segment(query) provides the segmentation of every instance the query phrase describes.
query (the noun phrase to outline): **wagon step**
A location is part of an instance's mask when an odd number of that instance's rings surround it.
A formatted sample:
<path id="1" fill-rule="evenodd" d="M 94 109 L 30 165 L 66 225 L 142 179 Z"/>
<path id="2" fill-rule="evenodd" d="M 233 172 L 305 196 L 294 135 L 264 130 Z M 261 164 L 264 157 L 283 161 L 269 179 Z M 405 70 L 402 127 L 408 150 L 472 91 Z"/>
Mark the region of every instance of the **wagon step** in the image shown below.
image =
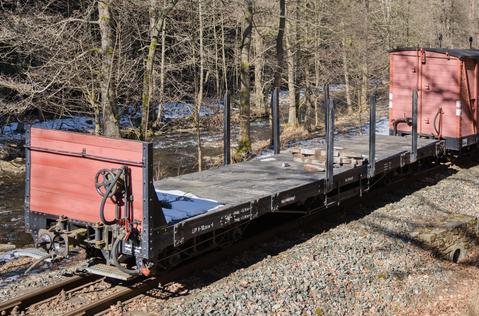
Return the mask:
<path id="1" fill-rule="evenodd" d="M 86 268 L 85 270 L 89 273 L 115 279 L 123 280 L 124 281 L 128 281 L 136 277 L 134 276 L 123 272 L 116 267 L 104 264 L 96 264 L 94 265 Z"/>

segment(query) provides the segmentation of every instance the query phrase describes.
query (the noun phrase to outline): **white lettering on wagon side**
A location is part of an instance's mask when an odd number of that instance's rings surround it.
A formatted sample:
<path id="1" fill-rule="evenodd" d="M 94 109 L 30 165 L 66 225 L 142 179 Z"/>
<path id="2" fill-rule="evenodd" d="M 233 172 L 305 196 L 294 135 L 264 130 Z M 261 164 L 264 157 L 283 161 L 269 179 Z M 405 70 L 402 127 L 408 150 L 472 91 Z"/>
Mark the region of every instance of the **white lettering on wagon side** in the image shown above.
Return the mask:
<path id="1" fill-rule="evenodd" d="M 228 214 L 221 217 L 220 221 L 220 225 L 223 226 L 227 225 L 233 222 L 238 222 L 243 220 L 252 218 L 251 213 L 251 207 L 245 207 L 241 209 L 234 211 L 233 212 Z"/>
<path id="2" fill-rule="evenodd" d="M 199 226 L 194 227 L 192 230 L 192 234 L 196 234 L 210 229 L 214 227 L 214 223 L 212 222 L 208 224 L 203 224 Z"/>
<path id="3" fill-rule="evenodd" d="M 243 220 L 248 219 L 251 217 L 251 207 L 245 207 L 241 209 L 233 212 L 233 216 L 234 222 L 238 222 Z"/>
<path id="4" fill-rule="evenodd" d="M 345 178 L 344 182 L 347 183 L 352 182 L 354 180 L 354 176 L 349 176 L 351 177 Z"/>
<path id="5" fill-rule="evenodd" d="M 292 196 L 281 200 L 281 204 L 289 203 L 290 202 L 294 202 L 295 200 L 295 196 Z"/>

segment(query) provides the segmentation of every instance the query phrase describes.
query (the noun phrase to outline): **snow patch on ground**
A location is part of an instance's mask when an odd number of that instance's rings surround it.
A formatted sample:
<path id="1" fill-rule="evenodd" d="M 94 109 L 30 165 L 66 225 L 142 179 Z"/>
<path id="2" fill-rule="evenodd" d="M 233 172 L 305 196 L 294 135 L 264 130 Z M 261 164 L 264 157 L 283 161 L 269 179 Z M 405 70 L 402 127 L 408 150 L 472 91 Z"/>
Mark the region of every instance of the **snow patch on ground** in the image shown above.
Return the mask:
<path id="1" fill-rule="evenodd" d="M 36 120 L 31 123 L 31 126 L 35 127 L 51 129 L 70 131 L 84 132 L 91 133 L 95 129 L 95 124 L 93 119 L 85 116 L 74 116 L 58 119 L 54 119 L 43 121 Z M 20 140 L 24 138 L 24 133 L 17 132 L 18 124 L 17 122 L 12 122 L 0 128 L 0 140 Z"/>
<path id="2" fill-rule="evenodd" d="M 43 121 L 37 120 L 33 121 L 30 126 L 51 129 L 92 133 L 95 128 L 95 123 L 93 117 L 83 116 L 72 116 L 68 117 L 47 120 Z M 190 117 L 194 114 L 194 104 L 179 102 L 168 102 L 163 105 L 162 110 L 162 121 L 168 121 Z M 121 113 L 119 121 L 120 126 L 124 128 L 138 126 L 141 120 L 141 106 L 129 106 Z M 20 140 L 24 137 L 23 133 L 17 132 L 18 122 L 13 122 L 0 127 L 0 140 Z M 223 110 L 223 102 L 212 101 L 202 105 L 200 112 L 200 117 L 205 117 L 219 113 Z"/>
<path id="3" fill-rule="evenodd" d="M 162 121 L 168 121 L 178 119 L 186 118 L 194 115 L 195 108 L 194 104 L 179 102 L 168 102 L 162 105 L 161 114 Z M 200 117 L 206 117 L 221 112 L 223 109 L 223 102 L 216 102 L 212 101 L 202 105 L 200 109 Z"/>
<path id="4" fill-rule="evenodd" d="M 0 253 L 0 263 L 3 264 L 7 262 L 16 258 L 14 249 L 3 253 Z"/>

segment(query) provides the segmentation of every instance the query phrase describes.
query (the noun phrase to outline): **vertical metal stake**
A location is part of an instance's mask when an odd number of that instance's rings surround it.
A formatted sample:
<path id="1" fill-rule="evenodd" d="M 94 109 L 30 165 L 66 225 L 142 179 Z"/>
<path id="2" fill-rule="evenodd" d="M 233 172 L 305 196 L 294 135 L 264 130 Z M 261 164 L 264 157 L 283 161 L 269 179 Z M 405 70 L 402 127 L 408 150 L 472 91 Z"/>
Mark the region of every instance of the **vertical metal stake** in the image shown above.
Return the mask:
<path id="1" fill-rule="evenodd" d="M 229 92 L 227 91 L 224 96 L 224 165 L 226 165 L 230 164 L 231 160 L 230 141 L 230 108 L 230 99 Z"/>
<path id="2" fill-rule="evenodd" d="M 325 117 L 325 124 L 326 126 L 328 112 L 327 110 L 328 106 L 329 98 L 330 100 L 329 85 L 327 84 L 326 83 L 323 87 L 323 102 Z"/>
<path id="3" fill-rule="evenodd" d="M 374 177 L 375 171 L 375 155 L 376 133 L 376 96 L 370 96 L 370 111 L 369 134 L 369 146 L 368 169 L 368 178 Z"/>
<path id="4" fill-rule="evenodd" d="M 328 111 L 325 110 L 328 108 L 329 96 L 329 84 L 325 84 L 323 87 L 324 106 L 324 111 L 325 115 L 328 115 Z M 325 122 L 326 125 L 327 120 L 327 118 L 324 122 Z"/>
<path id="5" fill-rule="evenodd" d="M 273 140 L 274 154 L 279 154 L 280 152 L 280 130 L 279 99 L 279 89 L 275 88 L 273 93 L 272 100 L 272 105 L 273 115 L 272 120 L 273 136 Z"/>
<path id="6" fill-rule="evenodd" d="M 327 106 L 326 111 L 326 144 L 327 148 L 326 165 L 326 192 L 330 192 L 333 187 L 333 172 L 334 164 L 333 166 L 334 160 L 333 156 L 334 150 L 334 104 L 333 100 L 329 99 L 326 103 Z"/>
<path id="7" fill-rule="evenodd" d="M 412 145 L 410 161 L 412 163 L 417 161 L 417 143 L 418 139 L 417 128 L 417 123 L 418 101 L 418 90 L 414 88 L 413 92 L 412 101 L 412 134 L 411 132 L 412 140 Z"/>

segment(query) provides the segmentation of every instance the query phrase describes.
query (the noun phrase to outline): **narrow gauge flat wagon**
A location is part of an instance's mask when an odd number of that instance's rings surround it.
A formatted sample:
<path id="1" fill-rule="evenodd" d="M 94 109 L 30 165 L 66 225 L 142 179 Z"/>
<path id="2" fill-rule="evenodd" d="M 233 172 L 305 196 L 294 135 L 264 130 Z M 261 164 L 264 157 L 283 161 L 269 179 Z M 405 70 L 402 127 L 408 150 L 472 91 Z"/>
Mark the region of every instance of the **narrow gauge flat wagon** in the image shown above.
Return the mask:
<path id="1" fill-rule="evenodd" d="M 479 132 L 478 128 L 479 116 L 478 106 L 479 70 L 479 50 L 473 49 L 404 48 L 390 51 L 390 86 L 389 105 L 390 133 L 394 135 L 411 134 L 411 100 L 413 88 L 418 90 L 418 132 L 420 136 L 445 140 L 447 149 L 457 151 L 479 142 Z"/>
<path id="2" fill-rule="evenodd" d="M 266 214 L 278 214 L 293 210 L 309 213 L 334 206 L 346 199 L 360 196 L 371 188 L 373 184 L 384 177 L 394 176 L 412 171 L 417 164 L 435 159 L 444 153 L 444 142 L 439 140 L 410 137 L 375 135 L 375 116 L 372 111 L 369 136 L 333 137 L 334 119 L 332 102 L 327 103 L 327 130 L 326 147 L 312 150 L 321 155 L 325 152 L 324 170 L 309 170 L 307 161 L 290 150 L 277 155 L 200 172 L 153 181 L 152 143 L 102 137 L 76 133 L 33 128 L 28 132 L 26 146 L 26 171 L 25 222 L 37 245 L 50 252 L 65 254 L 72 245 L 85 247 L 89 255 L 103 260 L 88 267 L 88 272 L 126 280 L 135 275 L 146 275 L 170 268 L 182 261 L 221 245 L 227 245 L 240 238 L 246 224 Z M 339 151 L 354 153 L 355 164 L 339 158 Z"/>

